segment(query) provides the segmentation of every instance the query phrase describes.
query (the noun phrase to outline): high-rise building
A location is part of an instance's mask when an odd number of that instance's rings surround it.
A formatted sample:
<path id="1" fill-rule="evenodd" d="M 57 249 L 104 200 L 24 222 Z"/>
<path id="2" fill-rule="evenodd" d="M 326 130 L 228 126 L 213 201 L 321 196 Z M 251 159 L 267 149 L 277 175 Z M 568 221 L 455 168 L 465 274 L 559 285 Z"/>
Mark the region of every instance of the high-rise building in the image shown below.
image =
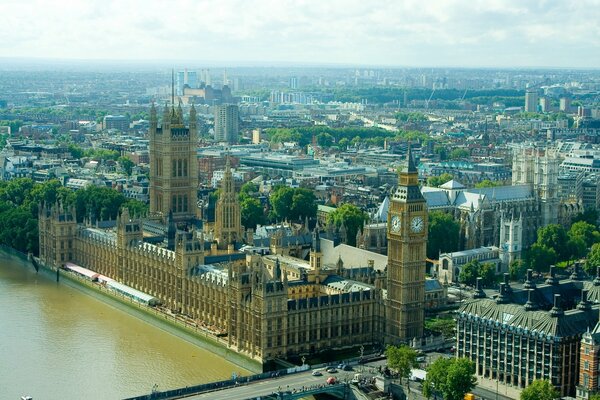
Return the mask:
<path id="1" fill-rule="evenodd" d="M 103 129 L 114 129 L 122 131 L 128 131 L 130 126 L 130 122 L 129 117 L 122 115 L 108 115 L 103 118 Z"/>
<path id="2" fill-rule="evenodd" d="M 534 88 L 529 88 L 526 90 L 525 99 L 525 112 L 537 112 L 538 110 L 538 90 Z"/>
<path id="3" fill-rule="evenodd" d="M 184 125 L 181 103 L 176 110 L 175 106 L 165 107 L 161 127 L 158 123 L 156 108 L 152 106 L 150 116 L 149 141 L 150 165 L 150 213 L 161 216 L 164 223 L 171 212 L 175 221 L 188 221 L 198 216 L 199 212 L 197 205 L 198 174 L 197 149 L 197 125 L 195 108 L 191 106 L 189 128 Z"/>
<path id="4" fill-rule="evenodd" d="M 196 71 L 188 71 L 187 74 L 187 85 L 191 88 L 195 89 L 199 87 L 198 80 L 198 75 Z"/>
<path id="5" fill-rule="evenodd" d="M 418 173 L 409 146 L 406 164 L 400 173 L 398 187 L 391 200 L 388 215 L 388 259 L 387 280 L 386 343 L 398 343 L 423 336 L 424 322 L 425 268 L 428 217 L 426 201 L 421 193 L 418 182 Z"/>
<path id="6" fill-rule="evenodd" d="M 560 98 L 560 103 L 559 107 L 560 111 L 567 112 L 567 113 L 571 111 L 571 98 L 567 96 Z"/>
<path id="7" fill-rule="evenodd" d="M 298 78 L 296 77 L 291 77 L 290 80 L 289 85 L 291 89 L 297 89 L 298 87 Z"/>
<path id="8" fill-rule="evenodd" d="M 239 109 L 237 105 L 231 104 L 225 104 L 221 105 L 215 106 L 214 117 L 214 139 L 220 142 L 237 143 L 239 131 Z"/>
<path id="9" fill-rule="evenodd" d="M 187 71 L 178 71 L 176 75 L 176 94 L 180 96 L 184 94 L 184 89 L 185 85 L 187 82 L 186 77 Z"/>

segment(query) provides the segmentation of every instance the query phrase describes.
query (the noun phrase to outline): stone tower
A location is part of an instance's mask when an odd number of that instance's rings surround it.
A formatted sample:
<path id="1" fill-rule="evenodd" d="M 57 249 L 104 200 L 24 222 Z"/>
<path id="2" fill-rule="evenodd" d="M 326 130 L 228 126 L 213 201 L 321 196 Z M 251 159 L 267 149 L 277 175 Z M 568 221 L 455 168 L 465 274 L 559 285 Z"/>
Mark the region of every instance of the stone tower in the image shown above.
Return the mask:
<path id="1" fill-rule="evenodd" d="M 513 215 L 508 217 L 502 213 L 500 223 L 500 240 L 499 244 L 500 252 L 500 256 L 504 269 L 507 270 L 508 266 L 514 261 L 520 258 L 523 244 L 523 237 L 522 239 L 523 232 L 522 215 L 517 218 Z"/>
<path id="2" fill-rule="evenodd" d="M 216 241 L 217 239 L 219 249 L 226 249 L 228 245 L 241 240 L 243 233 L 241 223 L 241 217 L 239 200 L 236 192 L 230 165 L 229 156 L 227 156 L 225 171 L 221 184 L 221 191 L 217 202 L 215 214 L 215 227 L 214 231 Z"/>
<path id="3" fill-rule="evenodd" d="M 387 228 L 388 244 L 387 289 L 386 320 L 386 343 L 392 343 L 405 342 L 414 338 L 423 337 L 424 321 L 425 265 L 428 228 L 428 218 L 426 202 L 421 193 L 418 183 L 418 172 L 413 161 L 411 151 L 409 146 L 406 163 L 399 174 L 399 182 L 398 187 L 392 198 L 388 214 L 388 224 Z"/>
<path id="4" fill-rule="evenodd" d="M 558 195 L 558 174 L 560 163 L 557 153 L 551 149 L 545 148 L 540 148 L 530 145 L 525 145 L 513 149 L 512 185 L 525 184 L 530 184 L 540 204 L 540 220 L 541 226 L 557 223 L 558 221 L 559 200 Z"/>
<path id="5" fill-rule="evenodd" d="M 162 120 L 162 125 L 158 127 L 157 112 L 153 103 L 150 114 L 149 142 L 150 156 L 150 213 L 161 217 L 164 224 L 170 211 L 173 213 L 174 220 L 178 222 L 191 220 L 199 216 L 199 210 L 197 204 L 198 171 L 197 152 L 197 131 L 196 112 L 194 106 L 191 107 L 189 128 L 184 125 L 183 114 L 180 103 L 176 110 L 174 105 L 165 107 Z"/>

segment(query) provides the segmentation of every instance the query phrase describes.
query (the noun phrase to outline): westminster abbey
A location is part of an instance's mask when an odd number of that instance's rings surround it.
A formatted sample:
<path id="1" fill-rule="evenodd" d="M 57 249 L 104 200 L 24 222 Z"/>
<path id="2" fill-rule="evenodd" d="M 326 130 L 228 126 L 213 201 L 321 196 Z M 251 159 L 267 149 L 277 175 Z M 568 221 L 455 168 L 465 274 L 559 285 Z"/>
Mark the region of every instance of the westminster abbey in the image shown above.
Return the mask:
<path id="1" fill-rule="evenodd" d="M 292 257 L 290 251 L 272 246 L 269 254 L 252 250 L 236 251 L 243 237 L 237 196 L 228 165 L 222 183 L 214 226 L 200 229 L 196 204 L 198 181 L 196 150 L 197 140 L 195 109 L 191 106 L 189 126 L 185 126 L 181 107 L 165 107 L 161 127 L 153 105 L 150 118 L 150 213 L 146 218 L 130 215 L 126 208 L 112 225 L 95 223 L 88 218 L 78 223 L 74 210 L 59 204 L 41 206 L 39 217 L 40 260 L 45 264 L 60 267 L 69 262 L 78 264 L 159 299 L 164 307 L 188 317 L 226 338 L 229 348 L 261 362 L 281 358 L 365 345 L 377 346 L 408 341 L 423 336 L 425 249 L 427 238 L 427 205 L 418 188 L 415 169 L 409 154 L 405 168 L 400 174 L 398 188 L 388 217 L 389 263 L 387 274 L 370 270 L 357 281 L 343 277 L 342 266 L 324 266 L 318 225 L 312 233 L 308 260 Z"/>

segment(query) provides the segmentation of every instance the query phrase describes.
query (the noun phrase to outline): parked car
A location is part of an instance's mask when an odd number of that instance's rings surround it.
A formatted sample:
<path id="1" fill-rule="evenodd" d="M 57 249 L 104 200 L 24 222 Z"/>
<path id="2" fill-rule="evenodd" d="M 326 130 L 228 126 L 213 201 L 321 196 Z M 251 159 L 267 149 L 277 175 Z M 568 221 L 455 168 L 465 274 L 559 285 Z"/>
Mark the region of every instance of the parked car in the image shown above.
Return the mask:
<path id="1" fill-rule="evenodd" d="M 326 372 L 331 373 L 337 373 L 337 369 L 334 367 L 328 367 L 326 370 Z"/>
<path id="2" fill-rule="evenodd" d="M 312 376 L 322 376 L 322 375 L 321 371 L 317 370 L 315 370 L 312 372 Z"/>

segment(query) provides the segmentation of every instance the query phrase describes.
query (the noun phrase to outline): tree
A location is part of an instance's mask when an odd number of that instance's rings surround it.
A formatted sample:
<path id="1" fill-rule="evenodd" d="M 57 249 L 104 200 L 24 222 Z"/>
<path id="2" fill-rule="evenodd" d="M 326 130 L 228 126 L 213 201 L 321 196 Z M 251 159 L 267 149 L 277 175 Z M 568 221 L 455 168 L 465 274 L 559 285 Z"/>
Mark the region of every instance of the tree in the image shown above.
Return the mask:
<path id="1" fill-rule="evenodd" d="M 527 269 L 525 264 L 522 259 L 516 259 L 518 260 L 514 260 L 510 263 L 509 268 L 510 279 L 515 281 L 524 279 L 526 275 L 526 271 Z"/>
<path id="2" fill-rule="evenodd" d="M 586 247 L 591 247 L 595 243 L 600 241 L 600 234 L 596 228 L 596 226 L 585 221 L 577 221 L 579 222 L 574 222 L 568 232 L 569 239 L 581 238 L 583 240 Z"/>
<path id="3" fill-rule="evenodd" d="M 290 219 L 294 220 L 298 220 L 304 217 L 312 218 L 316 217 L 317 209 L 316 201 L 316 197 L 314 193 L 310 190 L 305 188 L 295 188 L 292 197 L 292 205 L 290 211 Z"/>
<path id="4" fill-rule="evenodd" d="M 475 185 L 475 188 L 488 188 L 493 187 L 500 186 L 500 182 L 496 181 L 492 181 L 488 179 L 485 179 Z"/>
<path id="5" fill-rule="evenodd" d="M 437 259 L 440 253 L 452 252 L 458 250 L 460 228 L 460 224 L 453 219 L 451 215 L 440 211 L 434 211 L 429 214 L 428 236 L 427 249 L 427 257 L 431 259 Z"/>
<path id="6" fill-rule="evenodd" d="M 553 400 L 559 398 L 560 394 L 548 380 L 534 380 L 529 386 L 524 389 L 521 393 L 520 400 Z"/>
<path id="7" fill-rule="evenodd" d="M 126 157 L 120 156 L 117 160 L 119 164 L 125 173 L 129 176 L 131 175 L 133 167 L 136 165 L 133 161 Z"/>
<path id="8" fill-rule="evenodd" d="M 368 218 L 367 214 L 357 207 L 349 203 L 343 204 L 328 215 L 328 222 L 332 222 L 338 227 L 343 224 L 346 228 L 347 236 L 347 241 L 349 245 L 354 246 L 356 245 L 356 237 L 357 233 L 362 227 Z"/>
<path id="9" fill-rule="evenodd" d="M 478 277 L 482 277 L 482 283 L 484 287 L 490 287 L 495 283 L 496 279 L 496 270 L 494 264 L 490 263 L 484 263 L 480 265 L 478 271 Z"/>
<path id="10" fill-rule="evenodd" d="M 427 319 L 425 322 L 425 328 L 433 332 L 441 334 L 446 338 L 450 338 L 454 336 L 455 332 L 456 324 L 455 320 L 452 318 L 439 318 L 438 317 L 431 319 Z"/>
<path id="11" fill-rule="evenodd" d="M 459 275 L 459 281 L 464 284 L 473 286 L 476 284 L 476 280 L 479 275 L 479 271 L 481 266 L 478 260 L 472 260 L 466 264 L 462 267 Z"/>
<path id="12" fill-rule="evenodd" d="M 524 261 L 527 268 L 539 272 L 544 272 L 548 270 L 550 265 L 555 264 L 558 258 L 556 252 L 553 248 L 549 248 L 543 245 L 536 243 L 535 242 L 525 254 Z"/>
<path id="13" fill-rule="evenodd" d="M 428 398 L 435 394 L 439 394 L 444 395 L 447 379 L 447 372 L 452 360 L 444 357 L 440 357 L 431 364 L 427 371 L 426 379 L 423 384 L 423 394 Z"/>
<path id="14" fill-rule="evenodd" d="M 590 209 L 586 210 L 582 213 L 580 213 L 573 217 L 572 222 L 575 223 L 580 221 L 584 221 L 595 226 L 597 226 L 598 222 L 598 211 L 594 209 Z"/>
<path id="15" fill-rule="evenodd" d="M 468 359 L 464 358 L 449 359 L 441 357 L 437 359 L 430 367 L 427 372 L 427 377 L 423 385 L 423 394 L 428 398 L 435 394 L 442 394 L 444 399 L 449 400 L 462 400 L 465 394 L 471 391 L 475 386 L 477 382 L 475 376 L 475 364 Z"/>
<path id="16" fill-rule="evenodd" d="M 444 398 L 448 400 L 462 400 L 465 394 L 471 391 L 477 383 L 477 381 L 474 375 L 475 371 L 475 364 L 471 360 L 464 358 L 452 359 L 452 362 L 448 368 L 445 388 L 444 393 Z"/>
<path id="17" fill-rule="evenodd" d="M 468 158 L 470 155 L 469 151 L 465 149 L 461 148 L 456 148 L 451 151 L 449 157 L 452 161 L 453 160 Z"/>
<path id="18" fill-rule="evenodd" d="M 265 218 L 264 211 L 261 205 L 259 200 L 251 197 L 247 197 L 240 201 L 241 223 L 246 229 L 250 228 L 255 229 L 258 224 L 265 224 Z"/>
<path id="19" fill-rule="evenodd" d="M 399 372 L 398 373 L 400 379 L 404 378 L 407 379 L 410 377 L 411 369 L 418 367 L 417 358 L 417 352 L 409 346 L 403 345 L 396 347 L 391 345 L 386 348 L 385 352 L 388 367 Z"/>
<path id="20" fill-rule="evenodd" d="M 551 224 L 544 227 L 539 228 L 537 234 L 537 239 L 536 243 L 549 249 L 553 249 L 556 253 L 559 260 L 565 260 L 569 258 L 568 250 L 566 245 L 568 240 L 567 233 L 561 225 L 557 224 Z"/>
<path id="21" fill-rule="evenodd" d="M 280 186 L 275 188 L 269 197 L 270 203 L 273 209 L 274 218 L 282 220 L 288 218 L 291 212 L 292 202 L 294 191 L 292 188 L 285 186 Z"/>
<path id="22" fill-rule="evenodd" d="M 243 200 L 243 198 L 256 195 L 257 194 L 259 190 L 259 186 L 256 184 L 252 182 L 248 182 L 244 184 L 243 184 L 240 190 L 240 195 L 239 193 L 240 200 Z"/>
<path id="23" fill-rule="evenodd" d="M 453 179 L 452 175 L 448 173 L 444 173 L 439 176 L 432 176 L 427 178 L 427 185 L 430 186 L 434 187 L 438 187 L 444 184 Z"/>
<path id="24" fill-rule="evenodd" d="M 587 256 L 586 262 L 584 268 L 586 272 L 590 275 L 596 275 L 596 267 L 600 266 L 600 243 L 595 243 L 591 248 L 591 249 Z"/>

